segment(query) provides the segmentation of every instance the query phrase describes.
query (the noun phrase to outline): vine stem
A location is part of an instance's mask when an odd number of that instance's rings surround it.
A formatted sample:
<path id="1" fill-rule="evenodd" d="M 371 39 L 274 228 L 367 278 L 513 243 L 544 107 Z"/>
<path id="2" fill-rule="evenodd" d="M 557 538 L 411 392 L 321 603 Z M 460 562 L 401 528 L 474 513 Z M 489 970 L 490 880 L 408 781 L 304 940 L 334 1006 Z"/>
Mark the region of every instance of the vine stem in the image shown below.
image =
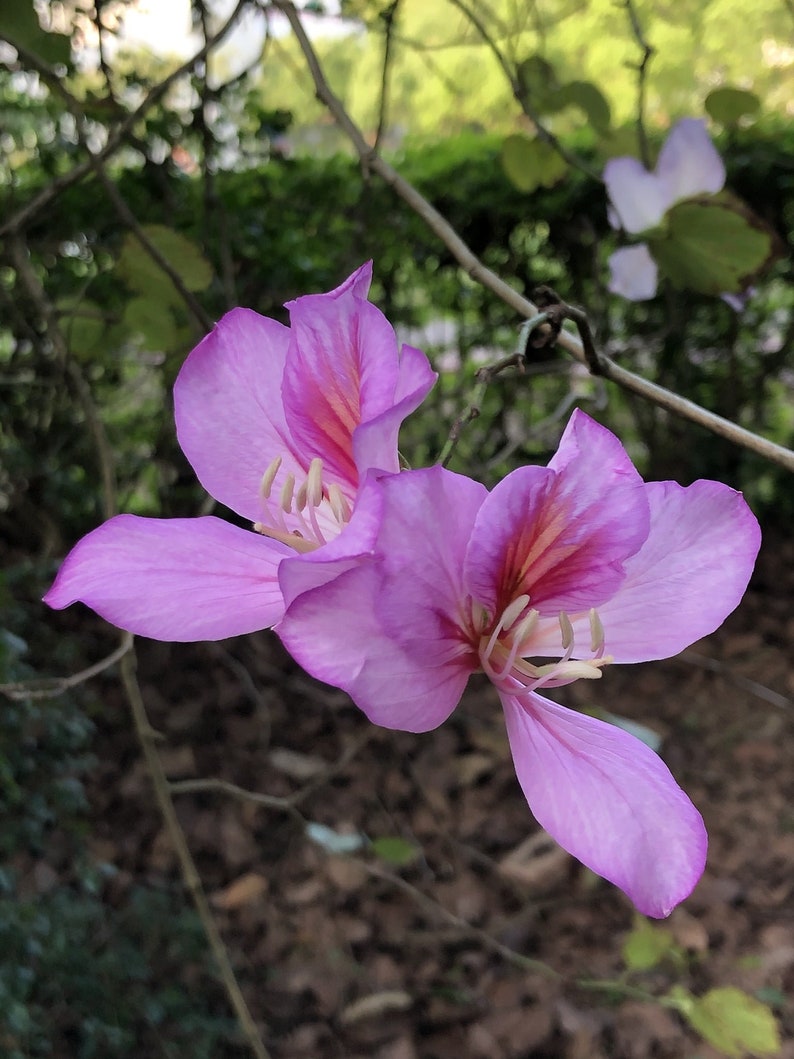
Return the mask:
<path id="1" fill-rule="evenodd" d="M 364 167 L 377 173 L 421 218 L 432 232 L 439 238 L 469 276 L 525 318 L 531 318 L 538 314 L 538 307 L 483 264 L 449 223 L 424 196 L 370 146 L 328 84 L 316 53 L 303 27 L 299 14 L 290 0 L 273 0 L 273 4 L 288 20 L 299 44 L 314 82 L 316 96 L 327 108 L 353 145 Z M 698 425 L 794 473 L 794 452 L 703 408 L 695 403 L 620 366 L 602 352 L 597 355 L 597 374 L 669 412 Z M 580 337 L 564 329 L 559 335 L 557 344 L 566 350 L 573 358 L 593 371 Z"/>

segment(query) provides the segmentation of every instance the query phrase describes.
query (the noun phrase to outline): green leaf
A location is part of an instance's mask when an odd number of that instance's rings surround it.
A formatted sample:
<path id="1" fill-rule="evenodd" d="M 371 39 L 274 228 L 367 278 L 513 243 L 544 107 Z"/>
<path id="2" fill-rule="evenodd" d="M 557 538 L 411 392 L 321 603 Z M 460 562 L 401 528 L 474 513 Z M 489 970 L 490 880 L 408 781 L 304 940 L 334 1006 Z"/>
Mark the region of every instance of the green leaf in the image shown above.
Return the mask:
<path id="1" fill-rule="evenodd" d="M 633 929 L 624 942 L 622 951 L 623 959 L 629 971 L 645 971 L 654 968 L 666 957 L 677 951 L 677 947 L 670 932 L 638 917 Z"/>
<path id="2" fill-rule="evenodd" d="M 89 360 L 92 354 L 103 348 L 106 344 L 107 320 L 104 311 L 97 303 L 83 298 L 77 305 L 64 306 L 59 303 L 59 308 L 63 313 L 63 331 L 71 353 L 79 360 Z"/>
<path id="3" fill-rule="evenodd" d="M 372 849 L 376 856 L 390 864 L 397 866 L 403 866 L 413 862 L 419 857 L 419 851 L 416 846 L 404 839 L 394 836 L 385 836 L 372 840 Z"/>
<path id="4" fill-rule="evenodd" d="M 649 235 L 647 241 L 652 254 L 660 268 L 677 289 L 687 288 L 705 294 L 740 293 L 746 290 L 780 253 L 779 241 L 774 231 L 740 201 L 725 191 L 717 195 L 703 195 L 680 202 L 667 213 L 665 220 L 665 233 Z"/>
<path id="5" fill-rule="evenodd" d="M 760 98 L 751 91 L 728 86 L 715 89 L 709 93 L 705 100 L 705 108 L 710 117 L 715 121 L 725 125 L 735 124 L 743 117 L 754 115 L 759 111 L 761 104 Z"/>
<path id="6" fill-rule="evenodd" d="M 70 37 L 59 33 L 51 33 L 42 29 L 31 0 L 0 0 L 0 22 L 5 36 L 34 52 L 48 63 L 55 64 L 68 64 L 71 56 L 71 46 Z"/>
<path id="7" fill-rule="evenodd" d="M 192 292 L 204 290 L 212 281 L 212 268 L 200 249 L 189 238 L 161 224 L 149 224 L 141 227 L 145 236 L 179 276 L 186 289 Z M 140 294 L 163 294 L 164 290 L 168 291 L 169 300 L 178 304 L 181 300 L 170 279 L 144 248 L 133 233 L 128 233 L 124 240 L 118 264 L 119 273 L 128 285 Z"/>
<path id="8" fill-rule="evenodd" d="M 775 1055 L 781 1046 L 777 1022 L 772 1012 L 766 1005 L 739 989 L 732 987 L 723 987 L 711 990 L 703 996 L 684 1006 L 682 1012 L 694 1029 L 716 1048 L 729 1056 L 741 1056 L 748 1052 L 758 1055 Z"/>
<path id="9" fill-rule="evenodd" d="M 551 64 L 540 55 L 535 54 L 520 63 L 517 69 L 518 79 L 532 107 L 539 111 L 544 111 L 548 109 L 549 101 L 559 89 L 559 83 L 555 72 Z"/>
<path id="10" fill-rule="evenodd" d="M 611 112 L 609 103 L 598 87 L 590 81 L 573 81 L 560 87 L 552 96 L 552 103 L 557 111 L 569 106 L 575 106 L 582 110 L 593 128 L 600 132 L 609 130 L 611 122 Z"/>
<path id="11" fill-rule="evenodd" d="M 153 352 L 165 352 L 174 348 L 178 343 L 178 332 L 169 300 L 163 297 L 164 290 L 158 294 L 142 295 L 131 299 L 126 305 L 123 316 L 123 322 L 130 333 L 141 335 L 146 349 Z"/>
<path id="12" fill-rule="evenodd" d="M 520 134 L 508 136 L 502 145 L 501 162 L 508 179 L 521 191 L 530 192 L 541 186 L 550 187 L 564 176 L 568 167 L 566 162 L 552 146 L 538 139 L 532 140 Z"/>

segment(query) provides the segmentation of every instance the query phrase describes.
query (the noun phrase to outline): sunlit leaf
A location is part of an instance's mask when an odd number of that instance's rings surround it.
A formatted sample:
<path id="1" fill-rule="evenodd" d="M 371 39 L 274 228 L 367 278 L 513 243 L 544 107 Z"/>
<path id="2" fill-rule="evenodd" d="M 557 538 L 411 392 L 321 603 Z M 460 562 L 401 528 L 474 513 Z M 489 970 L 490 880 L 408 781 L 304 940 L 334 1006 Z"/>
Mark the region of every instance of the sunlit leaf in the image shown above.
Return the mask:
<path id="1" fill-rule="evenodd" d="M 629 971 L 645 971 L 656 967 L 664 958 L 677 951 L 677 947 L 671 934 L 668 930 L 652 924 L 638 916 L 634 928 L 624 942 L 622 951 L 623 959 Z"/>
<path id="2" fill-rule="evenodd" d="M 530 192 L 541 186 L 550 187 L 562 178 L 567 170 L 567 163 L 553 147 L 538 139 L 530 139 L 522 135 L 517 134 L 507 137 L 502 146 L 501 162 L 508 179 L 521 191 Z"/>
<path id="3" fill-rule="evenodd" d="M 531 105 L 540 112 L 548 109 L 548 103 L 559 88 L 559 83 L 555 72 L 551 64 L 542 56 L 535 54 L 520 63 L 517 70 L 518 79 L 528 98 Z"/>
<path id="4" fill-rule="evenodd" d="M 575 106 L 582 110 L 593 128 L 600 131 L 609 129 L 611 121 L 611 112 L 609 103 L 598 87 L 590 81 L 573 81 L 562 86 L 553 94 L 552 101 L 556 110 L 560 110 L 570 106 Z"/>
<path id="5" fill-rule="evenodd" d="M 403 866 L 414 862 L 419 854 L 417 847 L 408 841 L 396 836 L 385 836 L 373 840 L 371 847 L 376 856 L 394 866 Z"/>
<path id="6" fill-rule="evenodd" d="M 748 90 L 727 86 L 712 90 L 706 98 L 704 103 L 706 111 L 713 120 L 726 125 L 734 124 L 744 117 L 756 114 L 760 108 L 761 102 L 758 96 Z"/>
<path id="7" fill-rule="evenodd" d="M 123 316 L 123 321 L 129 332 L 142 338 L 146 349 L 155 352 L 165 352 L 174 348 L 177 343 L 177 328 L 170 306 L 170 302 L 161 296 L 151 295 L 132 298 L 126 305 Z"/>
<path id="8" fill-rule="evenodd" d="M 654 259 L 676 288 L 694 290 L 705 294 L 738 293 L 744 292 L 780 253 L 779 240 L 772 229 L 739 200 L 724 192 L 717 195 L 696 197 L 678 203 L 666 214 L 666 233 L 649 235 L 647 241 Z"/>
<path id="9" fill-rule="evenodd" d="M 212 268 L 197 245 L 184 235 L 160 224 L 149 224 L 142 227 L 143 234 L 179 276 L 184 287 L 191 292 L 205 290 L 212 280 Z M 161 292 L 167 289 L 172 300 L 178 296 L 168 276 L 142 245 L 133 233 L 128 233 L 124 240 L 118 264 L 118 272 L 131 288 L 142 294 Z"/>
<path id="10" fill-rule="evenodd" d="M 776 1020 L 770 1009 L 758 1000 L 739 989 L 732 987 L 715 988 L 682 1008 L 682 1013 L 696 1031 L 716 1048 L 729 1056 L 744 1056 L 748 1051 L 756 1055 L 774 1055 L 780 1050 L 781 1044 Z"/>

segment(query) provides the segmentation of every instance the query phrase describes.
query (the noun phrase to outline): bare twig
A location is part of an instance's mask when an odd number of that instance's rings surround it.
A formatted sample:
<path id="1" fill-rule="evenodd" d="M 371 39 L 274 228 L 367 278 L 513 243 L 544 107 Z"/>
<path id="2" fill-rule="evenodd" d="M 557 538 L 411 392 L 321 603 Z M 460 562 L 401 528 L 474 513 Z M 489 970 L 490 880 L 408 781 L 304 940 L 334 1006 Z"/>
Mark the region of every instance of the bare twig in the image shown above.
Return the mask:
<path id="1" fill-rule="evenodd" d="M 461 0 L 449 0 L 473 25 L 495 57 L 504 72 L 516 100 L 524 113 L 533 122 L 539 138 L 550 146 L 571 166 L 578 169 L 593 179 L 601 182 L 601 177 L 580 158 L 567 149 L 563 143 L 546 127 L 539 112 L 534 106 L 525 86 L 517 72 L 510 63 L 478 14 Z"/>
<path id="2" fill-rule="evenodd" d="M 704 669 L 717 674 L 736 686 L 780 709 L 790 709 L 794 708 L 792 700 L 753 680 L 733 671 L 728 665 L 721 661 L 690 650 L 686 650 L 670 661 L 678 661 Z"/>
<path id="3" fill-rule="evenodd" d="M 651 165 L 650 150 L 644 121 L 647 72 L 650 61 L 656 51 L 645 37 L 633 0 L 623 0 L 623 5 L 626 10 L 634 37 L 642 52 L 642 56 L 639 64 L 632 64 L 637 73 L 638 85 L 637 116 L 637 128 L 638 142 L 643 163 L 648 170 Z"/>
<path id="4" fill-rule="evenodd" d="M 127 653 L 121 663 L 123 683 L 132 713 L 136 731 L 155 793 L 156 800 L 178 859 L 184 884 L 193 902 L 202 924 L 231 1004 L 251 1050 L 258 1059 L 269 1059 L 269 1055 L 251 1015 L 236 979 L 228 953 L 216 924 L 183 831 L 177 817 L 169 786 L 153 737 L 153 731 L 148 719 L 136 675 L 134 653 Z"/>
<path id="5" fill-rule="evenodd" d="M 386 126 L 388 110 L 389 75 L 391 63 L 394 31 L 400 0 L 394 0 L 385 10 L 381 16 L 385 26 L 384 39 L 384 51 L 382 64 L 380 100 L 378 122 L 374 144 L 374 150 L 379 150 Z"/>
<path id="6" fill-rule="evenodd" d="M 92 172 L 96 163 L 103 163 L 115 153 L 147 111 L 166 93 L 173 83 L 192 70 L 229 32 L 249 0 L 239 0 L 230 16 L 213 37 L 207 41 L 198 52 L 151 89 L 137 108 L 126 116 L 109 135 L 105 146 L 94 155 L 92 160 L 81 163 L 52 181 L 0 226 L 0 236 L 17 231 L 25 225 L 60 193 Z M 0 29 L 0 39 L 5 41 L 19 52 L 20 48 L 14 39 Z"/>
<path id="7" fill-rule="evenodd" d="M 119 646 L 102 660 L 68 677 L 43 679 L 0 684 L 0 692 L 15 701 L 33 699 L 54 698 L 74 687 L 86 682 L 116 664 L 133 647 L 133 637 L 129 634 L 125 633 Z"/>
<path id="8" fill-rule="evenodd" d="M 294 5 L 288 0 L 273 0 L 288 20 L 299 43 L 314 81 L 317 98 L 324 103 L 355 148 L 363 164 L 376 173 L 420 216 L 427 226 L 443 243 L 468 275 L 526 319 L 537 315 L 538 307 L 481 263 L 449 223 L 414 186 L 407 181 L 387 162 L 372 150 L 338 98 L 330 89 L 313 47 L 306 34 Z M 696 424 L 794 473 L 794 452 L 739 426 L 664 388 L 620 366 L 601 352 L 598 357 L 601 376 L 673 414 Z M 589 366 L 581 338 L 562 330 L 557 343 L 580 362 Z"/>

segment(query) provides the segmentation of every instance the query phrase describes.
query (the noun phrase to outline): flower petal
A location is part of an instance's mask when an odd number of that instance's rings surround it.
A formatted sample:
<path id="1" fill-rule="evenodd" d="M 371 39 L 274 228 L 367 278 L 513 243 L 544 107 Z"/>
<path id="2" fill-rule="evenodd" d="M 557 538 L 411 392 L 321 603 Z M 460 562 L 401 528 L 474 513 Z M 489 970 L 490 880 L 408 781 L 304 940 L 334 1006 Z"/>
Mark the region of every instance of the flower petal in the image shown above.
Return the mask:
<path id="1" fill-rule="evenodd" d="M 466 556 L 464 577 L 467 591 L 494 616 L 519 595 L 526 593 L 542 615 L 597 606 L 614 594 L 623 578 L 622 562 L 639 549 L 648 533 L 649 517 L 643 482 L 616 436 L 579 410 L 574 411 L 548 468 L 528 466 L 512 472 L 493 489 L 478 513 Z"/>
<path id="2" fill-rule="evenodd" d="M 627 894 L 641 913 L 658 918 L 665 916 L 694 889 L 706 863 L 707 837 L 702 818 L 659 757 L 636 738 L 605 722 L 573 712 L 534 694 L 524 701 L 502 695 L 508 734 L 518 779 L 536 819 L 560 845 L 596 873 L 612 882 Z"/>
<path id="3" fill-rule="evenodd" d="M 635 234 L 657 227 L 670 204 L 665 187 L 655 174 L 648 172 L 636 158 L 621 157 L 609 160 L 604 168 L 603 177 L 609 197 L 623 229 L 629 233 Z"/>
<path id="4" fill-rule="evenodd" d="M 328 293 L 327 297 L 338 297 L 349 292 L 358 298 L 367 300 L 373 273 L 373 263 L 370 259 L 352 273 L 343 283 Z"/>
<path id="5" fill-rule="evenodd" d="M 709 136 L 704 122 L 699 119 L 682 119 L 672 128 L 662 148 L 657 162 L 656 173 L 661 184 L 668 208 L 677 201 L 703 193 L 717 193 L 723 188 L 726 176 L 724 164 Z"/>
<path id="6" fill-rule="evenodd" d="M 286 547 L 212 517 L 163 520 L 120 514 L 87 535 L 70 551 L 44 601 L 57 610 L 79 600 L 88 605 L 108 621 L 135 634 L 168 641 L 189 641 L 221 639 L 271 626 L 282 616 L 283 606 L 277 575 L 280 559 L 294 553 Z"/>
<path id="7" fill-rule="evenodd" d="M 420 405 L 434 384 L 438 376 L 423 352 L 405 344 L 400 353 L 399 375 L 392 407 L 356 429 L 353 436 L 353 449 L 356 464 L 361 477 L 370 467 L 395 473 L 399 470 L 398 446 L 397 441 L 400 427 L 404 419 Z"/>
<path id="8" fill-rule="evenodd" d="M 252 522 L 262 518 L 259 488 L 264 471 L 278 455 L 284 458 L 283 475 L 290 471 L 299 476 L 303 466 L 292 454 L 281 399 L 281 383 L 289 341 L 289 329 L 248 309 L 235 309 L 225 315 L 212 331 L 188 356 L 174 384 L 174 401 L 178 441 L 204 487 L 216 499 Z"/>
<path id="9" fill-rule="evenodd" d="M 658 277 L 658 268 L 646 244 L 642 243 L 619 249 L 612 254 L 608 261 L 610 272 L 608 287 L 610 292 L 632 301 L 643 301 L 654 297 L 657 291 Z"/>
<path id="10" fill-rule="evenodd" d="M 393 729 L 417 732 L 430 731 L 447 719 L 458 703 L 473 666 L 460 656 L 454 657 L 440 645 L 434 664 L 416 657 L 410 646 L 404 647 L 383 627 L 378 613 L 383 591 L 378 569 L 372 560 L 355 563 L 341 559 L 336 566 L 344 571 L 323 587 L 303 593 L 291 604 L 276 631 L 292 655 L 311 675 L 346 691 L 374 724 Z"/>
<path id="11" fill-rule="evenodd" d="M 614 597 L 598 608 L 605 633 L 605 650 L 618 662 L 632 662 L 664 658 L 677 654 L 696 640 L 713 632 L 738 605 L 749 581 L 760 544 L 760 527 L 741 494 L 720 483 L 702 480 L 685 488 L 673 482 L 656 482 L 645 485 L 651 513 L 651 529 L 642 549 L 625 563 L 626 577 Z M 579 617 L 574 623 L 576 638 L 584 644 L 589 636 L 587 617 Z"/>
<path id="12" fill-rule="evenodd" d="M 380 415 L 392 407 L 399 374 L 399 362 L 396 336 L 390 324 L 375 306 L 355 295 L 353 289 L 342 289 L 342 293 L 304 296 L 288 304 L 291 317 L 291 343 L 283 377 L 282 396 L 295 445 L 307 461 L 315 457 L 322 458 L 328 480 L 347 485 L 349 493 L 354 492 L 359 480 L 353 452 L 353 434 L 359 425 Z M 383 470 L 397 470 L 393 464 Z"/>

